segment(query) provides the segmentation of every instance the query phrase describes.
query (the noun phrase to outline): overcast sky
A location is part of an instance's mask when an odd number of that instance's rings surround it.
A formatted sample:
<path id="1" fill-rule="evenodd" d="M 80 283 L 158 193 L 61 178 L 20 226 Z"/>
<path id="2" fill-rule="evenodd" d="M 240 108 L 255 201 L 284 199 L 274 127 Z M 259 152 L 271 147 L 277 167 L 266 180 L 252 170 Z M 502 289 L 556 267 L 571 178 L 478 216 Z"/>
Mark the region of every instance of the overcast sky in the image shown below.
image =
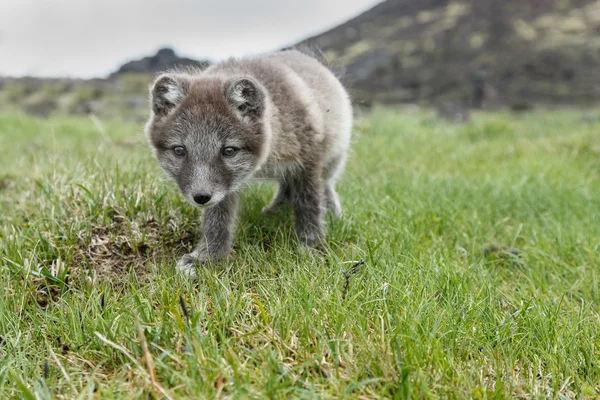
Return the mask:
<path id="1" fill-rule="evenodd" d="M 0 75 L 20 76 L 24 75 L 93 77 L 107 75 L 125 61 L 154 53 L 160 47 L 171 46 L 180 54 L 194 58 L 216 59 L 268 51 L 296 42 L 310 35 L 319 33 L 347 20 L 381 1 L 378 0 L 0 0 Z"/>

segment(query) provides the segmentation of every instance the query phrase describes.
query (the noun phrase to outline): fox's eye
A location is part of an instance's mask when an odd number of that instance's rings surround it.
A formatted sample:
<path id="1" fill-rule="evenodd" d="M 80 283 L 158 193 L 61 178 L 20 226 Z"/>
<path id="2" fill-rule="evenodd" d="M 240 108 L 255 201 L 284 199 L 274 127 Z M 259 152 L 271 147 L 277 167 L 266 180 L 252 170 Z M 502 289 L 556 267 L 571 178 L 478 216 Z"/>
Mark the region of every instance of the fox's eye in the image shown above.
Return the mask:
<path id="1" fill-rule="evenodd" d="M 222 155 L 226 157 L 230 157 L 234 155 L 237 151 L 238 149 L 231 147 L 227 147 L 222 149 Z"/>
<path id="2" fill-rule="evenodd" d="M 182 146 L 177 146 L 173 148 L 173 151 L 176 156 L 181 157 L 185 156 L 186 152 L 185 148 Z"/>

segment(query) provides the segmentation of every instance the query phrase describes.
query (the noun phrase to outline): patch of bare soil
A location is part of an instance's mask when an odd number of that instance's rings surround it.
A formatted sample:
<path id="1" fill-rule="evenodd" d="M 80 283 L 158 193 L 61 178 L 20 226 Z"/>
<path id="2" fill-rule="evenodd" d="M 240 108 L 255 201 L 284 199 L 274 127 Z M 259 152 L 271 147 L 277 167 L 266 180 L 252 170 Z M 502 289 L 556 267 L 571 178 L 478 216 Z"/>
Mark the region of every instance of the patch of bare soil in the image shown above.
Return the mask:
<path id="1" fill-rule="evenodd" d="M 14 177 L 7 175 L 3 175 L 5 176 L 0 176 L 0 191 L 2 191 L 10 188 L 12 185 Z"/>
<path id="2" fill-rule="evenodd" d="M 195 235 L 193 231 L 181 229 L 172 218 L 161 225 L 153 217 L 141 216 L 141 221 L 131 220 L 121 215 L 116 209 L 111 224 L 107 226 L 96 226 L 89 232 L 83 231 L 78 234 L 78 245 L 71 264 L 73 278 L 85 276 L 94 281 L 99 280 L 117 280 L 126 275 L 132 266 L 138 278 L 142 283 L 149 271 L 149 264 L 164 261 L 174 260 L 178 255 L 188 251 L 193 245 Z"/>

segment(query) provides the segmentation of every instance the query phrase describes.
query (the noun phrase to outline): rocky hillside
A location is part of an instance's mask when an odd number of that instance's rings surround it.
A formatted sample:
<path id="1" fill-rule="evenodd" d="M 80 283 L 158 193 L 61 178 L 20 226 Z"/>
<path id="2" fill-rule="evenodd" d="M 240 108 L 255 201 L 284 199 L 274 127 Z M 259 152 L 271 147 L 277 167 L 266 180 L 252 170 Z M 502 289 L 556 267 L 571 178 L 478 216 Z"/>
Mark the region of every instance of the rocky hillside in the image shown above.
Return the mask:
<path id="1" fill-rule="evenodd" d="M 357 96 L 363 99 L 387 102 L 407 102 L 453 100 L 472 101 L 483 93 L 488 101 L 503 101 L 508 104 L 541 102 L 586 104 L 597 101 L 600 97 L 600 0 L 387 0 L 361 15 L 334 29 L 308 40 L 302 44 L 316 45 L 331 59 L 335 59 L 346 67 L 347 77 Z"/>

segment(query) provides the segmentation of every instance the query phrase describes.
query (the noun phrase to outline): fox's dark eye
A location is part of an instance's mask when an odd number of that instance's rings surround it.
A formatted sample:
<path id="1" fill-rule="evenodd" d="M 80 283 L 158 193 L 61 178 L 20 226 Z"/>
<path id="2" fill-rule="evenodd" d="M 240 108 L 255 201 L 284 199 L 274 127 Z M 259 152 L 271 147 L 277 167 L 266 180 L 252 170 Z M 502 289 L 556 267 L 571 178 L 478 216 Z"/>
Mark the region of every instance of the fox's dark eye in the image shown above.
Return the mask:
<path id="1" fill-rule="evenodd" d="M 173 148 L 173 151 L 176 156 L 181 157 L 185 156 L 186 152 L 185 148 L 182 146 L 177 146 Z"/>
<path id="2" fill-rule="evenodd" d="M 222 155 L 226 157 L 230 157 L 234 155 L 237 151 L 238 149 L 231 147 L 227 147 L 222 149 Z"/>

